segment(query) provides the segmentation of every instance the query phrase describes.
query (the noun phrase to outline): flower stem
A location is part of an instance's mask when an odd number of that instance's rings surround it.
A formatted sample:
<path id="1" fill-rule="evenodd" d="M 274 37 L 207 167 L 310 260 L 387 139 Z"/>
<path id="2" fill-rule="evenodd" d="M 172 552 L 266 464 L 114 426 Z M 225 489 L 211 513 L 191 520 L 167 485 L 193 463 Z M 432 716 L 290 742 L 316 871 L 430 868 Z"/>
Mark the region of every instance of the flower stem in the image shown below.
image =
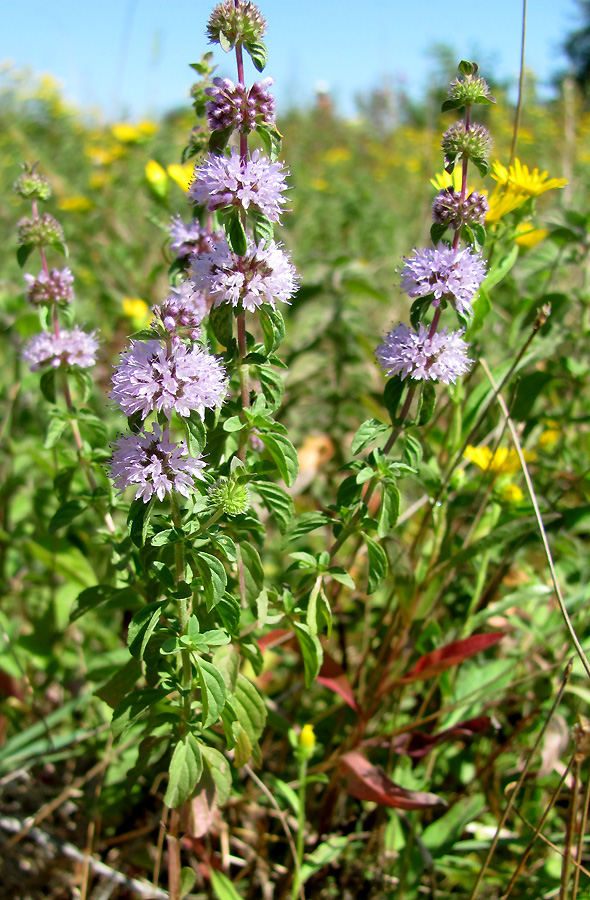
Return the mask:
<path id="1" fill-rule="evenodd" d="M 249 407 L 249 366 L 243 362 L 247 352 L 245 312 L 241 312 L 237 317 L 238 354 L 239 352 L 238 363 L 239 368 L 242 411 Z M 244 462 L 246 452 L 248 433 L 244 427 L 240 433 L 240 439 L 238 453 L 239 458 Z"/>
<path id="2" fill-rule="evenodd" d="M 299 759 L 299 780 L 298 795 L 299 803 L 298 807 L 296 849 L 297 857 L 297 864 L 295 869 L 292 887 L 292 900 L 302 896 L 303 892 L 300 878 L 300 874 L 304 851 L 304 841 L 306 814 L 305 806 L 306 798 L 306 785 L 307 767 L 308 763 L 307 759 Z"/>

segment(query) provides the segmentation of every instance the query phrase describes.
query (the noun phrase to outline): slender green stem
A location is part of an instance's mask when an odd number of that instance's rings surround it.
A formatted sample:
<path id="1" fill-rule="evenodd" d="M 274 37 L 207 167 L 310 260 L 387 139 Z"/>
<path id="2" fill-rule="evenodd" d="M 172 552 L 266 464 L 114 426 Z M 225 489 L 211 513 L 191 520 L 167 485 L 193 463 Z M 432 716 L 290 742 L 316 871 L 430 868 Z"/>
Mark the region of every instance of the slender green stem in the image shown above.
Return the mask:
<path id="1" fill-rule="evenodd" d="M 190 719 L 191 705 L 192 664 L 189 649 L 182 649 L 181 652 L 184 720 L 186 725 Z M 182 541 L 177 541 L 175 545 L 175 578 L 176 584 L 186 581 L 184 545 Z M 187 634 L 190 614 L 190 598 L 180 598 L 179 605 L 180 636 Z M 182 520 L 178 500 L 175 494 L 171 494 L 172 519 L 176 528 L 181 528 Z"/>
<path id="2" fill-rule="evenodd" d="M 513 165 L 515 159 L 517 138 L 520 126 L 523 102 L 524 88 L 524 80 L 525 58 L 526 36 L 527 4 L 527 0 L 523 0 L 522 32 L 521 41 L 521 52 L 519 82 L 519 92 L 514 124 L 510 157 L 510 165 Z"/>

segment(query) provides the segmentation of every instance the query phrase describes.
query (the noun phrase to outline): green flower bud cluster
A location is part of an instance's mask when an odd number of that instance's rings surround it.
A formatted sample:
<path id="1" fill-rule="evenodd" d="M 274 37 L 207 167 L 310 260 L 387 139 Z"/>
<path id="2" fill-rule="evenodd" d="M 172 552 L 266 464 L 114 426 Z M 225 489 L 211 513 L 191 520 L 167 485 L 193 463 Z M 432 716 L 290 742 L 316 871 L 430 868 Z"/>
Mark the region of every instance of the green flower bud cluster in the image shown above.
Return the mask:
<path id="1" fill-rule="evenodd" d="M 216 6 L 211 14 L 207 27 L 207 33 L 211 43 L 219 43 L 225 51 L 233 49 L 237 43 L 247 44 L 259 41 L 266 31 L 266 20 L 256 5 L 248 0 L 240 0 L 236 3 L 232 0 L 225 0 Z"/>
<path id="2" fill-rule="evenodd" d="M 208 491 L 209 499 L 212 505 L 223 510 L 225 514 L 233 517 L 244 513 L 250 508 L 250 497 L 248 488 L 245 484 L 241 484 L 233 478 L 229 478 L 221 478 L 212 485 Z"/>
<path id="3" fill-rule="evenodd" d="M 476 62 L 461 61 L 459 65 L 460 78 L 455 79 L 450 86 L 448 99 L 442 104 L 442 112 L 458 109 L 475 104 L 485 105 L 496 103 L 495 99 L 491 96 L 489 87 L 486 81 L 478 75 L 479 68 Z"/>
<path id="4" fill-rule="evenodd" d="M 482 176 L 486 174 L 488 166 L 487 161 L 491 152 L 493 144 L 489 131 L 483 126 L 478 124 L 468 127 L 464 121 L 460 120 L 450 127 L 444 134 L 441 143 L 445 158 L 445 168 L 447 172 L 452 172 L 457 159 L 467 159 L 472 161 Z"/>
<path id="5" fill-rule="evenodd" d="M 41 175 L 37 173 L 31 168 L 23 172 L 16 181 L 13 186 L 13 190 L 23 198 L 36 200 L 37 199 L 44 201 L 48 200 L 53 192 L 47 179 Z"/>
<path id="6" fill-rule="evenodd" d="M 64 236 L 62 228 L 58 221 L 48 213 L 44 213 L 40 216 L 31 218 L 25 217 L 21 218 L 17 224 L 18 238 L 19 245 L 37 246 L 63 244 L 64 242 Z"/>

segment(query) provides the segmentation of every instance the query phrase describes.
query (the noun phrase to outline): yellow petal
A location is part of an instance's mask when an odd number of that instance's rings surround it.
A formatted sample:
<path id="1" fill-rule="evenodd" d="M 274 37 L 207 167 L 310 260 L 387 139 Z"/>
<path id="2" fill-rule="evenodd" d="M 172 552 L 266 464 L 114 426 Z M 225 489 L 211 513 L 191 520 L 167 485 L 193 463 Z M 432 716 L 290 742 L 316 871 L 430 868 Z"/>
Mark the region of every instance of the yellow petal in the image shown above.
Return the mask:
<path id="1" fill-rule="evenodd" d="M 167 171 L 170 177 L 180 186 L 183 191 L 187 192 L 193 177 L 194 167 L 192 162 L 189 162 L 183 165 L 172 164 L 167 167 Z"/>

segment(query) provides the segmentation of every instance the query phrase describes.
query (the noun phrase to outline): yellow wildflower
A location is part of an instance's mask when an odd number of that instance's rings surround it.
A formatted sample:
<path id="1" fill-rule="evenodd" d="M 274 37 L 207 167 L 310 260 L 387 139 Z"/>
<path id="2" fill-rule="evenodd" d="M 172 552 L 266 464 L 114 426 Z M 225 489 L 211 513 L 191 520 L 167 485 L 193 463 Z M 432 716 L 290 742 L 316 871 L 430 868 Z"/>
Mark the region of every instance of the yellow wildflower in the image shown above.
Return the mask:
<path id="1" fill-rule="evenodd" d="M 324 192 L 329 190 L 329 183 L 324 179 L 319 177 L 317 178 L 311 178 L 311 185 L 315 190 Z"/>
<path id="2" fill-rule="evenodd" d="M 158 128 L 157 124 L 146 120 L 143 120 L 138 123 L 137 128 L 141 134 L 147 137 L 151 136 L 157 132 Z"/>
<path id="3" fill-rule="evenodd" d="M 99 190 L 106 186 L 111 180 L 111 176 L 103 171 L 98 171 L 91 174 L 89 181 L 89 187 L 94 190 Z"/>
<path id="4" fill-rule="evenodd" d="M 305 724 L 302 729 L 299 738 L 299 743 L 301 747 L 308 749 L 314 749 L 316 738 L 315 740 L 314 727 L 310 724 Z"/>
<path id="5" fill-rule="evenodd" d="M 553 178 L 546 181 L 548 175 L 547 171 L 540 173 L 538 167 L 531 171 L 517 157 L 512 165 L 507 168 L 498 161 L 494 161 L 492 177 L 500 184 L 512 188 L 529 197 L 535 197 L 549 190 L 563 187 L 568 183 L 566 178 Z"/>
<path id="6" fill-rule="evenodd" d="M 462 188 L 462 166 L 456 166 L 451 174 L 443 170 L 443 173 L 437 173 L 430 181 L 433 186 L 439 191 L 449 187 L 452 187 L 456 192 L 460 192 Z M 474 189 L 468 186 L 466 193 L 468 196 Z"/>
<path id="7" fill-rule="evenodd" d="M 124 152 L 122 148 L 116 146 L 110 147 L 105 147 L 94 145 L 87 145 L 84 151 L 86 156 L 96 165 L 108 165 L 121 156 Z"/>
<path id="8" fill-rule="evenodd" d="M 553 420 L 547 421 L 547 429 L 540 435 L 538 443 L 544 449 L 552 447 L 559 439 L 561 435 L 561 432 L 559 428 L 559 423 Z"/>
<path id="9" fill-rule="evenodd" d="M 475 464 L 479 469 L 485 472 L 492 472 L 497 474 L 504 473 L 514 473 L 520 470 L 520 462 L 515 449 L 503 447 L 498 447 L 493 454 L 491 450 L 488 446 L 475 447 L 469 444 L 464 453 L 464 457 Z M 533 451 L 525 451 L 524 452 L 525 461 L 529 462 L 537 459 L 537 454 Z"/>
<path id="10" fill-rule="evenodd" d="M 187 192 L 193 176 L 194 166 L 192 162 L 189 162 L 183 165 L 172 164 L 167 167 L 167 171 L 170 177 L 180 186 L 183 191 Z"/>
<path id="11" fill-rule="evenodd" d="M 161 165 L 154 160 L 150 160 L 145 167 L 145 171 L 146 177 L 151 187 L 156 195 L 161 198 L 165 196 L 167 189 L 167 176 L 166 172 Z"/>
<path id="12" fill-rule="evenodd" d="M 507 187 L 497 186 L 488 198 L 489 210 L 486 216 L 486 225 L 494 224 L 506 215 L 522 205 L 530 198 L 527 195 L 516 189 L 511 187 Z"/>
<path id="13" fill-rule="evenodd" d="M 79 195 L 73 195 L 71 196 L 62 198 L 59 202 L 59 209 L 71 212 L 81 212 L 89 210 L 93 205 L 92 201 L 87 197 Z"/>
<path id="14" fill-rule="evenodd" d="M 111 132 L 116 139 L 122 143 L 134 143 L 139 141 L 142 139 L 143 135 L 140 129 L 136 126 L 126 123 L 116 123 L 111 126 Z"/>
<path id="15" fill-rule="evenodd" d="M 336 164 L 350 160 L 351 156 L 351 151 L 346 147 L 335 147 L 325 152 L 322 158 L 325 163 L 332 164 Z"/>
<path id="16" fill-rule="evenodd" d="M 523 492 L 519 486 L 513 483 L 509 483 L 502 488 L 500 492 L 502 500 L 508 503 L 518 504 L 522 501 L 524 496 Z"/>
<path id="17" fill-rule="evenodd" d="M 150 310 L 148 304 L 141 298 L 124 297 L 122 303 L 122 305 L 124 314 L 138 324 L 144 324 L 150 314 Z"/>
<path id="18" fill-rule="evenodd" d="M 546 238 L 549 233 L 547 229 L 540 229 L 536 228 L 529 222 L 521 222 L 517 227 L 517 234 L 515 241 L 518 245 L 529 248 L 532 248 Z"/>

